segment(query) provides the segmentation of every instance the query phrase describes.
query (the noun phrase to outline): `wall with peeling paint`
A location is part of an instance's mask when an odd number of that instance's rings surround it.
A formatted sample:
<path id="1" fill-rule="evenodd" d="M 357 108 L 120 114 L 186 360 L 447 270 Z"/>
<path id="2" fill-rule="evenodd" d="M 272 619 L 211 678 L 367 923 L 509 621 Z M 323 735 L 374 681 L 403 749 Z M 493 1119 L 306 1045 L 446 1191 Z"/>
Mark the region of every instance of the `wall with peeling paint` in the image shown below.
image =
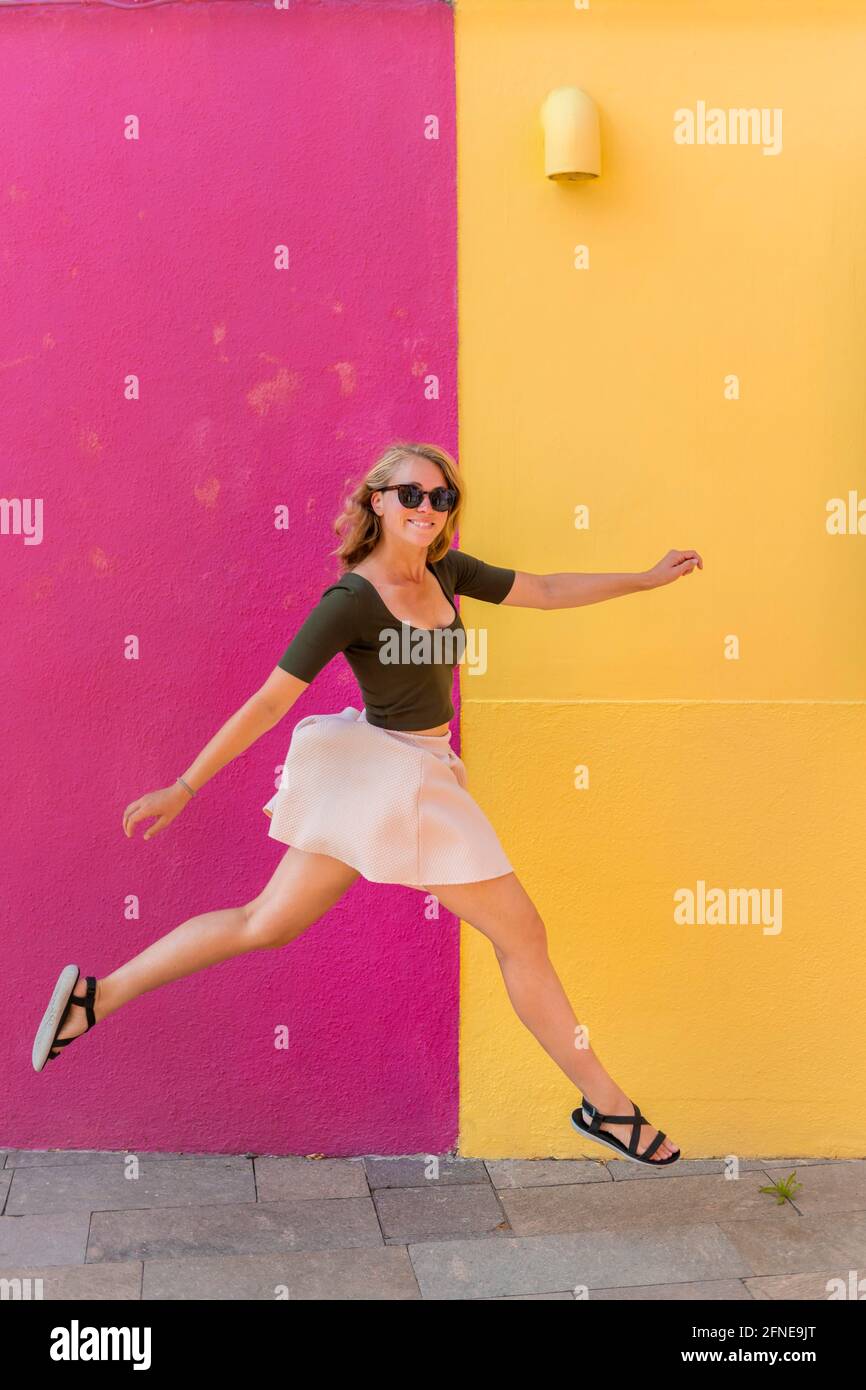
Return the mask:
<path id="1" fill-rule="evenodd" d="M 192 915 L 246 902 L 260 891 L 282 857 L 264 816 L 297 717 L 358 702 L 358 689 L 342 656 L 326 669 L 278 728 L 212 780 L 169 829 L 148 842 L 122 834 L 122 810 L 141 793 L 169 784 L 271 671 L 305 613 L 336 575 L 331 527 L 343 490 L 394 437 L 424 437 L 457 451 L 453 15 L 447 5 L 399 2 L 384 5 L 162 6 L 143 14 L 105 8 L 4 11 L 0 120 L 7 133 L 0 233 L 3 281 L 0 497 L 42 500 L 42 538 L 0 535 L 5 633 L 0 699 L 5 718 L 0 834 L 4 848 L 0 1146 L 347 1154 L 445 1151 L 455 1142 L 457 1113 L 457 922 L 426 919 L 423 894 L 361 883 L 291 947 L 231 960 L 138 998 L 36 1076 L 30 1064 L 31 1037 L 60 968 L 68 962 L 102 977 Z M 274 268 L 278 245 L 289 248 L 289 270 Z M 275 528 L 275 509 L 289 507 L 289 530 Z M 439 139 L 424 138 L 429 115 L 440 118 Z M 139 378 L 139 399 L 125 397 L 129 375 Z M 290 1046 L 276 1049 L 274 1031 L 285 1025 Z M 137 140 L 123 136 L 130 115 L 140 123 Z"/>

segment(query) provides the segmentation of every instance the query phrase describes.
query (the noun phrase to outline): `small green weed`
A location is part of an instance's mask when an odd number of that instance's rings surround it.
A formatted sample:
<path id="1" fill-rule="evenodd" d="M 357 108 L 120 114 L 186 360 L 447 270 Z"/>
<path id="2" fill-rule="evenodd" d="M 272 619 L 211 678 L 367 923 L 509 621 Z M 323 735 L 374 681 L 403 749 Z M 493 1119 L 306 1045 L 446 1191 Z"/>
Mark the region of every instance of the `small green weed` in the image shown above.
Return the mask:
<path id="1" fill-rule="evenodd" d="M 795 1177 L 795 1171 L 786 1178 L 781 1178 L 771 1185 L 759 1187 L 760 1192 L 776 1194 L 777 1204 L 781 1204 L 788 1200 L 793 1200 L 795 1190 L 801 1188 L 802 1184 Z"/>

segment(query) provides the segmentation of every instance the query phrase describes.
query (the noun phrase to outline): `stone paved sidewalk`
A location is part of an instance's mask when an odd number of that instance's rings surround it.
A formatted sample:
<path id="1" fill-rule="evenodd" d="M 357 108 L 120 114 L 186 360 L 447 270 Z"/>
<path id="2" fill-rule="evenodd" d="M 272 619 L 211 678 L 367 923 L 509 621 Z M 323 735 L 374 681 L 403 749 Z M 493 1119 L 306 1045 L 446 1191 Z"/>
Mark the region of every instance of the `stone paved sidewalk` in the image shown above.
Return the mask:
<path id="1" fill-rule="evenodd" d="M 866 1279 L 866 1160 L 744 1159 L 737 1179 L 727 1179 L 722 1160 L 686 1160 L 656 1173 L 621 1160 L 485 1161 L 426 1157 L 327 1159 L 287 1157 L 0 1150 L 0 1279 L 41 1279 L 43 1299 L 230 1300 L 290 1299 L 401 1299 L 828 1300 L 828 1280 Z M 758 1190 L 794 1170 L 801 1184 L 791 1204 Z M 15 1286 L 0 1285 L 0 1297 L 11 1297 Z"/>

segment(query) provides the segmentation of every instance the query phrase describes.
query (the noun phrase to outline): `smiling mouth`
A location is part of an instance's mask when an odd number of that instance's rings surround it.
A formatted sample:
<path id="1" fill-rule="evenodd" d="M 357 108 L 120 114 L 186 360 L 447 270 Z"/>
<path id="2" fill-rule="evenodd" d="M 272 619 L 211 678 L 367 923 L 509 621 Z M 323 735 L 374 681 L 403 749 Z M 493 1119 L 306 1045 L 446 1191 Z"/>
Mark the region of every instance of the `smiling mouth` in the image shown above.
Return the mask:
<path id="1" fill-rule="evenodd" d="M 415 525 L 418 528 L 426 530 L 432 529 L 434 527 L 435 523 L 431 521 L 422 522 L 409 518 L 407 524 Z"/>

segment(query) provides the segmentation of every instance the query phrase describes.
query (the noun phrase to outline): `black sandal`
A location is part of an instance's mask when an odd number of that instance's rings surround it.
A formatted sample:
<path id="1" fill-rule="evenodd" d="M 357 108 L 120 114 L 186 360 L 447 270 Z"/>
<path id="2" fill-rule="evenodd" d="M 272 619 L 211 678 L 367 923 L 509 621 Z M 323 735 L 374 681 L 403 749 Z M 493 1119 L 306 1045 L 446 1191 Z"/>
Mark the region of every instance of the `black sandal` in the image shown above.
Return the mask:
<path id="1" fill-rule="evenodd" d="M 53 1050 L 67 1046 L 92 1028 L 97 1022 L 94 1010 L 97 978 L 92 976 L 86 977 L 86 991 L 83 998 L 72 993 L 81 977 L 77 966 L 67 966 L 61 973 L 56 985 L 50 1002 L 37 1031 L 32 1052 L 32 1063 L 36 1071 L 41 1071 L 47 1061 L 55 1059 L 60 1053 Z M 81 1034 L 61 1039 L 57 1036 L 66 1021 L 72 1003 L 87 1010 L 87 1026 Z"/>
<path id="2" fill-rule="evenodd" d="M 637 1150 L 641 1126 L 650 1123 L 632 1100 L 634 1114 L 625 1116 L 603 1114 L 584 1097 L 580 1108 L 573 1112 L 571 1119 L 573 1127 L 596 1142 L 606 1145 L 632 1161 L 652 1167 L 663 1167 L 678 1161 L 680 1157 L 679 1148 L 665 1159 L 653 1160 L 651 1155 L 655 1153 L 667 1136 L 660 1130 L 639 1154 Z M 632 1124 L 632 1132 L 628 1147 L 609 1132 L 601 1132 L 601 1123 Z M 591 1116 L 589 1125 L 584 1119 L 582 1111 Z"/>

